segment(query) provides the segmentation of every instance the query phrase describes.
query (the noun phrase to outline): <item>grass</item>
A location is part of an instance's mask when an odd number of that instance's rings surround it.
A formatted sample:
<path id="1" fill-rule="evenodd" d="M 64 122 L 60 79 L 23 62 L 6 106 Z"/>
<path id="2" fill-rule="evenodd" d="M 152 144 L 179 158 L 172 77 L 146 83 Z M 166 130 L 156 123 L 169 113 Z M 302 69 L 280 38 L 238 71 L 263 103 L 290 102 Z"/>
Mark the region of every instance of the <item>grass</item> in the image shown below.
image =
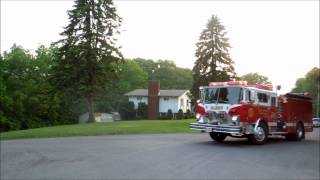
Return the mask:
<path id="1" fill-rule="evenodd" d="M 128 134 L 150 134 L 173 133 L 187 133 L 196 132 L 189 129 L 189 123 L 196 121 L 190 118 L 189 120 L 151 120 L 119 121 L 108 123 L 93 123 L 85 124 L 65 125 L 32 129 L 6 132 L 0 134 L 1 140 L 19 139 L 34 138 L 64 137 L 77 136 L 92 136 L 105 135 Z"/>

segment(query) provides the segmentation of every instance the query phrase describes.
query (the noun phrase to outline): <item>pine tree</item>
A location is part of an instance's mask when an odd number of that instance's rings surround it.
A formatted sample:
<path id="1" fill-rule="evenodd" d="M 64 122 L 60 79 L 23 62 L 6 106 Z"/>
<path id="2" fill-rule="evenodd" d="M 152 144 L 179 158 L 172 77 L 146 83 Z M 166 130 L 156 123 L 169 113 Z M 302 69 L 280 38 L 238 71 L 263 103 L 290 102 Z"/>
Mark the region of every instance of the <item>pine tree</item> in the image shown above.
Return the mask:
<path id="1" fill-rule="evenodd" d="M 195 55 L 197 59 L 194 65 L 193 70 L 193 86 L 191 91 L 196 100 L 199 96 L 198 91 L 199 86 L 208 85 L 208 82 L 227 81 L 235 77 L 234 63 L 230 56 L 228 51 L 230 47 L 229 40 L 226 36 L 227 32 L 225 31 L 225 27 L 220 23 L 219 18 L 214 14 L 208 22 L 206 28 L 202 32 L 199 39 L 198 43 L 196 44 L 197 48 Z"/>
<path id="2" fill-rule="evenodd" d="M 89 112 L 89 121 L 94 121 L 94 99 L 99 93 L 104 85 L 112 80 L 117 70 L 117 63 L 123 59 L 122 55 L 119 51 L 118 47 L 116 47 L 114 35 L 120 32 L 118 30 L 122 19 L 116 14 L 116 9 L 111 0 L 75 0 L 74 10 L 68 11 L 70 24 L 66 26 L 61 34 L 64 38 L 53 44 L 58 46 L 57 62 L 53 69 L 53 83 L 61 90 L 76 95 L 80 98 L 86 99 L 88 112 Z"/>

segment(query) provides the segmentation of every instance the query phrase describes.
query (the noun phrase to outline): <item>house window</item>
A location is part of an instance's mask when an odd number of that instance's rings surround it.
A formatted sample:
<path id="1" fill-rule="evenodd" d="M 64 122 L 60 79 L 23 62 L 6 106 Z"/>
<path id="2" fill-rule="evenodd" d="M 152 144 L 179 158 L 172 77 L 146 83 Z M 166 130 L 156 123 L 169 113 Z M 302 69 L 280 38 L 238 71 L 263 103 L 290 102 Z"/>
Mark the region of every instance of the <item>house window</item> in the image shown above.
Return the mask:
<path id="1" fill-rule="evenodd" d="M 168 97 L 164 97 L 164 101 L 168 101 L 170 99 Z"/>
<path id="2" fill-rule="evenodd" d="M 141 101 L 142 99 L 142 97 L 137 97 L 137 100 Z"/>

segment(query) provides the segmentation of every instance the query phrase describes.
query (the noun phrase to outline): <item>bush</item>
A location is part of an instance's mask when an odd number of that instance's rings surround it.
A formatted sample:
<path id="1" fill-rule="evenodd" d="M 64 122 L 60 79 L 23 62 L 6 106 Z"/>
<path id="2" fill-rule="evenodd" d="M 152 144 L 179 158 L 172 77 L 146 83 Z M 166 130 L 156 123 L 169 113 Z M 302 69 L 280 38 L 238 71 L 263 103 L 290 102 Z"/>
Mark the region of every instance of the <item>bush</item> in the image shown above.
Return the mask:
<path id="1" fill-rule="evenodd" d="M 179 109 L 176 117 L 177 117 L 178 120 L 183 119 L 184 113 L 183 115 L 183 110 L 181 109 Z"/>
<path id="2" fill-rule="evenodd" d="M 19 123 L 14 121 L 13 119 L 9 119 L 3 115 L 3 114 L 0 110 L 0 132 L 3 132 L 11 130 L 17 130 L 21 127 L 19 127 Z"/>
<path id="3" fill-rule="evenodd" d="M 190 110 L 188 109 L 184 115 L 185 120 L 186 119 L 193 118 L 194 117 Z"/>
<path id="4" fill-rule="evenodd" d="M 167 119 L 173 119 L 173 113 L 171 109 L 168 109 L 167 115 Z"/>
<path id="5" fill-rule="evenodd" d="M 142 102 L 141 101 L 138 105 L 137 113 L 138 117 L 142 119 L 146 119 L 147 117 L 148 109 L 148 105 L 146 103 Z"/>
<path id="6" fill-rule="evenodd" d="M 136 112 L 134 108 L 134 103 L 130 101 L 125 102 L 121 103 L 119 110 L 119 112 L 123 120 L 124 119 L 128 120 L 131 119 L 135 119 L 136 115 Z"/>
<path id="7" fill-rule="evenodd" d="M 159 119 L 162 120 L 166 120 L 167 118 L 167 113 L 161 112 L 159 114 Z"/>

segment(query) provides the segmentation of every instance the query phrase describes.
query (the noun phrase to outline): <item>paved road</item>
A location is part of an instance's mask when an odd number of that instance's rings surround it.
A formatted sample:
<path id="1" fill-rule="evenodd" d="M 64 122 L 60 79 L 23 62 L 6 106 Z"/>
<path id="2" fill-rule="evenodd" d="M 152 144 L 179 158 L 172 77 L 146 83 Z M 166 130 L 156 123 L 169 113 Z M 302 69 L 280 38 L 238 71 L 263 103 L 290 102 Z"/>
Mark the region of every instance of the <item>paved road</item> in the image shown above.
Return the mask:
<path id="1" fill-rule="evenodd" d="M 319 128 L 313 133 L 308 135 L 305 141 L 299 142 L 289 142 L 281 138 L 272 138 L 266 145 L 260 146 L 249 145 L 245 139 L 239 139 L 229 138 L 222 144 L 211 141 L 207 134 L 180 134 L 158 135 L 125 135 L 111 136 L 44 139 L 23 140 L 5 141 L 1 142 L 1 179 L 236 179 L 319 179 Z"/>

